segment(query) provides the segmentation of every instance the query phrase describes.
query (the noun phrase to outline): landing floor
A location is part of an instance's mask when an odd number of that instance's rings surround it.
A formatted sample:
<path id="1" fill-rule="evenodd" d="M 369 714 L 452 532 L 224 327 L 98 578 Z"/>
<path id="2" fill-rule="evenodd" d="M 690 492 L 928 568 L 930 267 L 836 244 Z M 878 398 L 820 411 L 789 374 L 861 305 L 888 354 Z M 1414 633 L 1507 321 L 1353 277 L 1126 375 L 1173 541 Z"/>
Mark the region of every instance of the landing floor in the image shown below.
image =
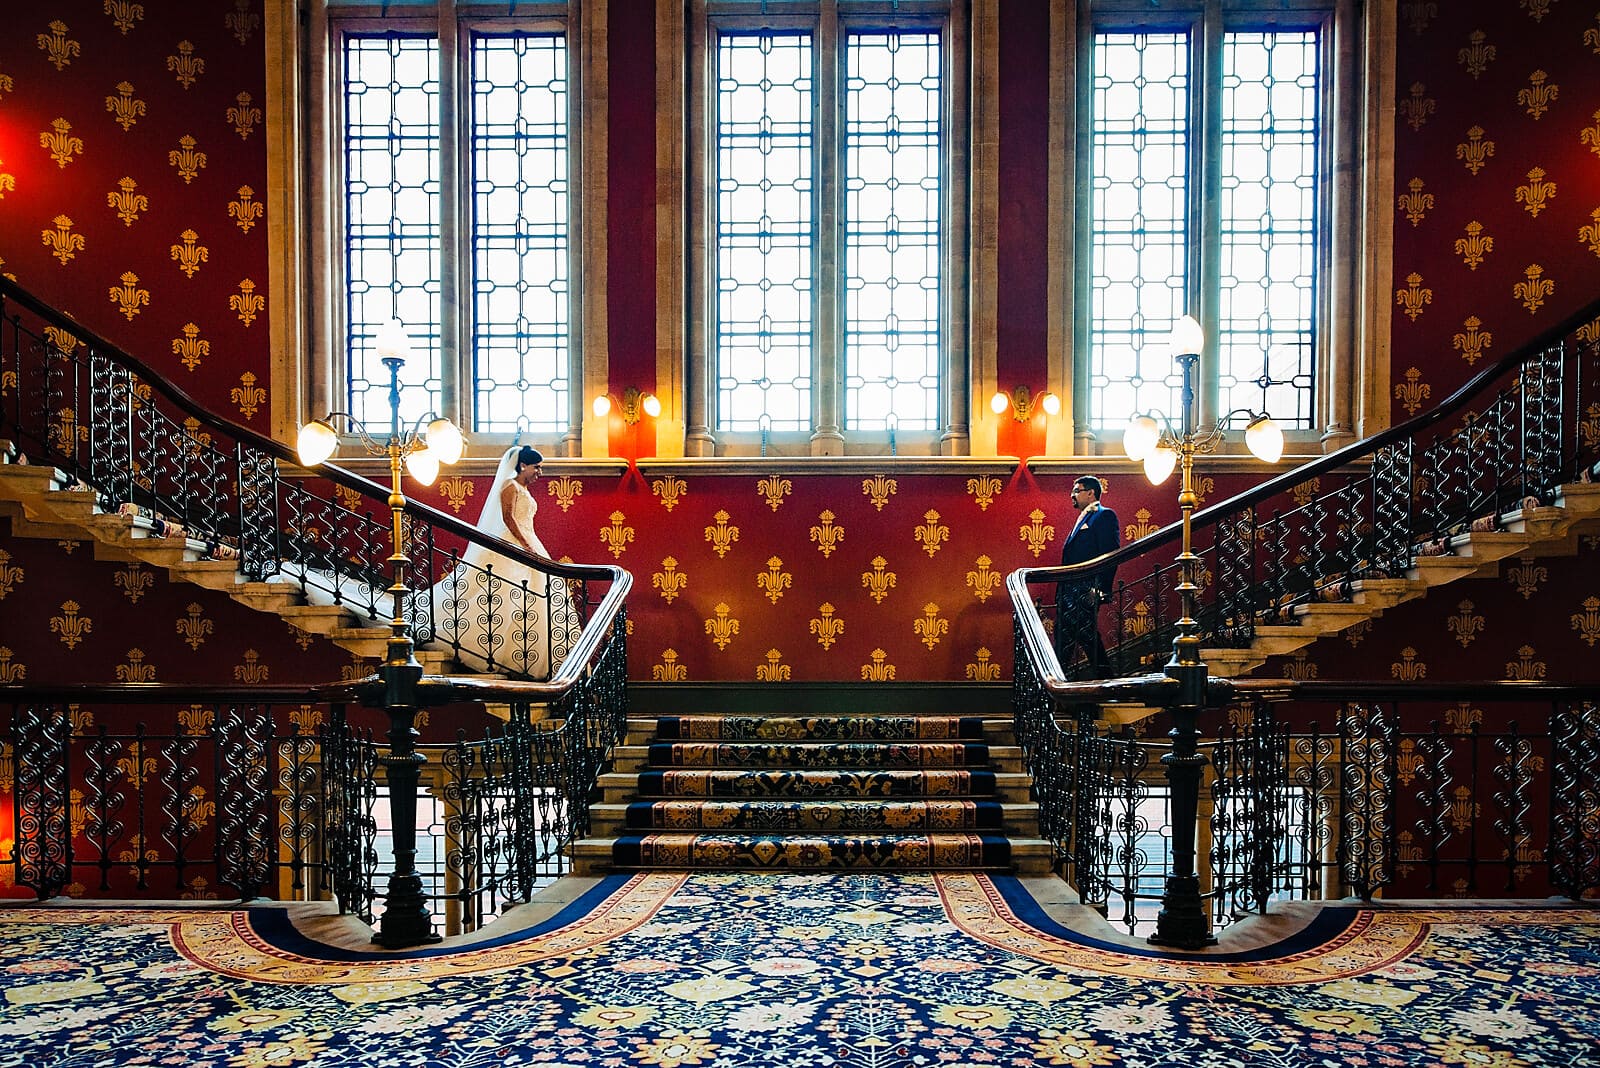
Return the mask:
<path id="1" fill-rule="evenodd" d="M 352 921 L 322 914 L 322 906 L 116 909 L 75 905 L 0 908 L 0 1066 L 67 1068 L 108 1065 L 328 1066 L 757 1066 L 1071 1065 L 1080 1068 L 1170 1065 L 1591 1065 L 1600 1063 L 1600 910 L 1553 906 L 1302 906 L 1231 928 L 1220 947 L 1202 954 L 1157 953 L 1066 906 L 1060 883 L 973 875 L 666 873 L 562 883 L 474 939 L 403 954 L 372 953 Z"/>

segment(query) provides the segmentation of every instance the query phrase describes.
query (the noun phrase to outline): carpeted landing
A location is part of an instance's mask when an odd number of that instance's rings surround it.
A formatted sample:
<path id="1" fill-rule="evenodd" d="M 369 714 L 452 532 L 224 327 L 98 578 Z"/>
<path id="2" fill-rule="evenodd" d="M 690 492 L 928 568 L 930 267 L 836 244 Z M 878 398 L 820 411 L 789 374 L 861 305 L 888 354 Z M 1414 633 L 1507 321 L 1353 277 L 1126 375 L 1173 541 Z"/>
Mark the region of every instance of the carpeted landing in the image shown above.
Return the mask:
<path id="1" fill-rule="evenodd" d="M 306 937 L 285 908 L 124 910 L 79 906 L 0 909 L 0 1065 L 49 1068 L 125 1065 L 508 1068 L 512 1066 L 864 1066 L 967 1066 L 1480 1065 L 1502 1067 L 1600 1064 L 1600 910 L 1556 907 L 1303 908 L 1266 943 L 1231 930 L 1219 949 L 1201 954 L 1158 953 L 1073 921 L 1082 915 L 1041 906 L 1028 890 L 1043 883 L 981 873 L 651 873 L 611 876 L 533 925 L 464 944 L 393 955 L 338 947 Z"/>

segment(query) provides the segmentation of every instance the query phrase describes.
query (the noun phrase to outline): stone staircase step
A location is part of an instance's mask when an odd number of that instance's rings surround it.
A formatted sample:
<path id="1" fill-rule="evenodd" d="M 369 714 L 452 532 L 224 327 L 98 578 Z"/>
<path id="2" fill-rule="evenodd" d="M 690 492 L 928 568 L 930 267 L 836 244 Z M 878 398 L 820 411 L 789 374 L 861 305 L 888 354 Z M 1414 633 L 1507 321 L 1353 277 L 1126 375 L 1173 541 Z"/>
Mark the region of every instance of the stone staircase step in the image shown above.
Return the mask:
<path id="1" fill-rule="evenodd" d="M 899 741 L 930 741 L 983 738 L 984 720 L 974 717 L 914 716 L 877 716 L 864 714 L 809 717 L 777 716 L 687 716 L 662 717 L 658 722 L 658 737 L 662 740 L 728 741 L 733 740 L 764 741 L 820 740 Z"/>
<path id="2" fill-rule="evenodd" d="M 850 769 L 986 767 L 990 760 L 989 747 L 981 742 L 942 743 L 849 743 L 811 742 L 778 744 L 735 742 L 706 743 L 694 742 L 657 742 L 648 747 L 646 759 L 654 767 L 709 768 L 811 768 Z"/>
<path id="3" fill-rule="evenodd" d="M 860 835 L 856 836 L 663 833 L 621 836 L 615 839 L 588 839 L 575 843 L 572 850 L 575 867 L 581 874 L 589 864 L 613 868 L 748 868 L 789 870 L 894 869 L 1010 869 L 1022 874 L 1041 874 L 1049 867 L 1051 852 L 1048 842 L 991 835 L 949 833 Z"/>
<path id="4" fill-rule="evenodd" d="M 851 831 L 862 832 L 886 826 L 903 831 L 969 831 L 985 829 L 1036 835 L 1037 804 L 1006 805 L 991 799 L 931 798 L 889 801 L 798 799 L 756 799 L 744 801 L 663 800 L 591 806 L 591 825 L 596 834 L 656 831 Z"/>

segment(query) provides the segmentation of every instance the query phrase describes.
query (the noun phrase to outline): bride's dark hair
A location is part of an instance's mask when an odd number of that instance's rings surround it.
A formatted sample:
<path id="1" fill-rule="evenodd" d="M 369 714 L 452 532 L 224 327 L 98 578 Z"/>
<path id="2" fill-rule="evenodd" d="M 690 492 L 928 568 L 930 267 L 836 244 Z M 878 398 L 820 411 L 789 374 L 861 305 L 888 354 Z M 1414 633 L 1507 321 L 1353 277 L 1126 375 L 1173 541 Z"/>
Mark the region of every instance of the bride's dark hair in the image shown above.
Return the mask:
<path id="1" fill-rule="evenodd" d="M 516 473 L 526 466 L 537 466 L 543 463 L 543 456 L 539 451 L 531 446 L 522 446 L 517 453 L 515 464 Z"/>

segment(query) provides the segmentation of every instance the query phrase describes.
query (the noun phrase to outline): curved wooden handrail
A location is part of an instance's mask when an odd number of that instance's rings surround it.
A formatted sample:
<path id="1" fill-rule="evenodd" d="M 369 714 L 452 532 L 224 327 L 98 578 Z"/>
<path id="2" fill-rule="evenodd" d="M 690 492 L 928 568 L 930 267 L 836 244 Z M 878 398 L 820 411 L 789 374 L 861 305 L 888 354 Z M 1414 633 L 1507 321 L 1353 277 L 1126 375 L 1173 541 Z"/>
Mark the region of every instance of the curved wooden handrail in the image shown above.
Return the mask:
<path id="1" fill-rule="evenodd" d="M 87 683 L 65 684 L 30 683 L 0 685 L 0 702 L 19 702 L 45 700 L 63 700 L 71 702 L 114 701 L 119 704 L 193 703 L 209 700 L 239 703 L 335 703 L 360 701 L 364 682 L 355 682 L 310 686 L 274 684 L 252 686 L 175 683 Z"/>
<path id="2" fill-rule="evenodd" d="M 8 299 L 56 326 L 62 321 L 70 325 L 70 333 L 100 353 L 137 374 L 154 389 L 206 427 L 298 467 L 299 462 L 292 448 L 256 431 L 215 414 L 142 361 L 109 341 L 71 316 L 48 305 L 12 281 L 0 275 L 0 314 Z M 625 572 L 620 566 L 599 564 L 566 564 L 535 554 L 512 542 L 489 537 L 461 519 L 407 497 L 405 513 L 459 537 L 541 571 L 566 578 L 600 581 L 614 581 Z M 387 503 L 389 488 L 331 463 L 317 467 L 315 474 L 369 498 Z"/>

